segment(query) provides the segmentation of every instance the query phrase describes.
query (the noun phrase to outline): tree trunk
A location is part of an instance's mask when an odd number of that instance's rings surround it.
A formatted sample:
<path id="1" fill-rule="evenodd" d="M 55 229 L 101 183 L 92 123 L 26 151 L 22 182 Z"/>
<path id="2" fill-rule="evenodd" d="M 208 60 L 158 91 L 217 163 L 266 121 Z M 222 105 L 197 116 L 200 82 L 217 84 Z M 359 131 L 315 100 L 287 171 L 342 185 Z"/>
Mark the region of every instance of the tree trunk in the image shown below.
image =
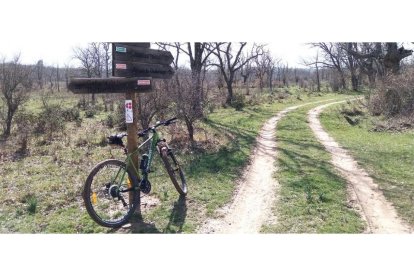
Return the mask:
<path id="1" fill-rule="evenodd" d="M 344 90 L 346 90 L 347 86 L 346 88 L 346 82 L 344 74 L 342 71 L 340 71 L 341 85 Z"/>
<path id="2" fill-rule="evenodd" d="M 192 83 L 195 95 L 195 108 L 197 116 L 197 117 L 202 118 L 204 117 L 203 107 L 204 105 L 204 98 L 203 91 L 201 83 L 201 68 L 200 71 L 196 70 L 192 72 Z"/>
<path id="3" fill-rule="evenodd" d="M 259 82 L 260 91 L 263 92 L 264 84 L 263 77 L 264 76 L 260 77 Z"/>
<path id="4" fill-rule="evenodd" d="M 227 81 L 226 84 L 227 84 L 228 96 L 227 94 L 226 104 L 231 105 L 233 100 L 233 92 L 232 81 Z"/>
<path id="5" fill-rule="evenodd" d="M 188 133 L 189 140 L 192 146 L 194 146 L 195 141 L 194 140 L 194 127 L 191 121 L 186 118 L 188 117 L 185 117 L 185 121 Z"/>
<path id="6" fill-rule="evenodd" d="M 320 86 L 320 82 L 319 69 L 316 63 L 316 76 L 317 88 L 317 92 L 320 92 L 321 91 Z"/>
<path id="7" fill-rule="evenodd" d="M 394 74 L 395 74 L 399 73 L 400 69 L 400 61 L 406 57 L 410 56 L 411 55 L 413 51 L 411 50 L 407 50 L 402 47 L 398 48 L 397 43 L 393 42 L 394 43 L 386 43 L 387 51 L 386 55 L 384 57 L 384 65 L 386 72 L 390 72 Z"/>
<path id="8" fill-rule="evenodd" d="M 273 70 L 274 69 L 270 70 L 269 77 L 268 75 L 269 81 L 269 88 L 271 93 L 273 89 Z"/>
<path id="9" fill-rule="evenodd" d="M 351 73 L 351 79 L 352 87 L 353 91 L 358 91 L 358 79 L 356 75 L 354 74 L 356 73 Z"/>
<path id="10" fill-rule="evenodd" d="M 5 138 L 9 137 L 11 133 L 11 126 L 14 113 L 15 112 L 13 112 L 9 109 L 7 113 L 6 121 L 6 125 L 3 135 L 4 139 Z"/>
<path id="11" fill-rule="evenodd" d="M 372 72 L 369 74 L 368 75 L 369 84 L 370 88 L 375 88 L 375 74 Z"/>

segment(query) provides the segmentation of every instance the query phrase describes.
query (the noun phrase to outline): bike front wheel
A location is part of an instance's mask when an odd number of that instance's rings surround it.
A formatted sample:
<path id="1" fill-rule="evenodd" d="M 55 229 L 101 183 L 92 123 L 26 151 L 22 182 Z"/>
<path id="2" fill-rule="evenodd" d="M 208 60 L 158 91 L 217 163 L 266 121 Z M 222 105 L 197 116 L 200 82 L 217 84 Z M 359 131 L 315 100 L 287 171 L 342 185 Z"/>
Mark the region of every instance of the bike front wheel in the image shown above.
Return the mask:
<path id="1" fill-rule="evenodd" d="M 139 203 L 139 190 L 137 186 L 138 181 L 135 175 L 129 170 L 124 162 L 113 159 L 109 159 L 97 164 L 90 173 L 85 183 L 83 193 L 83 197 L 86 209 L 92 219 L 100 225 L 106 227 L 116 228 L 121 226 L 128 222 L 129 218 L 131 217 Z"/>
<path id="2" fill-rule="evenodd" d="M 167 146 L 163 146 L 160 150 L 162 159 L 165 167 L 169 175 L 171 180 L 179 194 L 184 195 L 188 194 L 187 193 L 187 186 L 184 174 L 176 158 L 171 150 Z"/>

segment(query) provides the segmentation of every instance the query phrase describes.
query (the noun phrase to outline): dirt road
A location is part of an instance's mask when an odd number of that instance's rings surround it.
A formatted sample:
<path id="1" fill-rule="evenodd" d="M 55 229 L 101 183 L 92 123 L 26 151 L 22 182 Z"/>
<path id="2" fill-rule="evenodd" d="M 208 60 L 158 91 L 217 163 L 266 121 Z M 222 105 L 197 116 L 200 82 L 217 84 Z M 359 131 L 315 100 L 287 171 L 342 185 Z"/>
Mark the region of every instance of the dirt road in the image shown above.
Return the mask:
<path id="1" fill-rule="evenodd" d="M 359 212 L 362 218 L 366 220 L 367 224 L 366 232 L 371 233 L 408 233 L 412 231 L 398 216 L 394 208 L 386 199 L 377 185 L 364 169 L 362 169 L 346 150 L 341 147 L 324 131 L 318 118 L 319 115 L 323 109 L 333 104 L 337 104 L 344 101 L 322 105 L 309 111 L 308 116 L 309 125 L 318 139 L 332 156 L 331 162 L 349 184 L 348 191 L 349 197 L 348 201 L 354 203 L 355 207 Z"/>
<path id="2" fill-rule="evenodd" d="M 313 102 L 288 108 L 280 112 L 275 116 L 268 120 L 262 128 L 256 140 L 256 145 L 251 158 L 250 164 L 246 169 L 244 174 L 238 182 L 238 187 L 231 203 L 218 211 L 218 218 L 206 221 L 197 232 L 200 233 L 259 233 L 263 223 L 270 218 L 277 219 L 272 214 L 271 209 L 276 199 L 277 190 L 279 185 L 274 176 L 274 174 L 277 169 L 275 165 L 276 155 L 276 142 L 275 135 L 277 122 L 289 112 L 306 105 L 317 103 Z M 330 100 L 320 101 L 325 102 Z"/>

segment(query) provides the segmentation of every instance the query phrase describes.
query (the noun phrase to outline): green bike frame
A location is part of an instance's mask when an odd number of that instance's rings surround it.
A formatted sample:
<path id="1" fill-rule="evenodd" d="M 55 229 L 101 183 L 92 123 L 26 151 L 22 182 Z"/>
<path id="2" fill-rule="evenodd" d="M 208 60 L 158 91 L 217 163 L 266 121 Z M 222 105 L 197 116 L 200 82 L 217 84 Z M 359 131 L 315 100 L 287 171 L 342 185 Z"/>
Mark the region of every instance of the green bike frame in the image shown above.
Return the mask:
<path id="1" fill-rule="evenodd" d="M 132 168 L 138 177 L 140 175 L 138 169 L 132 161 L 131 156 L 139 151 L 139 149 L 149 142 L 151 142 L 149 149 L 147 154 L 143 154 L 142 158 L 147 158 L 147 161 L 144 167 L 140 166 L 141 172 L 142 180 L 148 181 L 148 174 L 150 171 L 151 164 L 153 159 L 154 153 L 160 140 L 159 135 L 154 129 L 152 132 L 152 136 L 139 145 L 137 149 L 130 153 L 127 153 L 127 158 L 126 156 L 125 163 L 128 168 Z M 120 179 L 117 177 L 121 177 L 119 183 L 124 183 L 126 171 L 125 169 L 121 174 L 121 168 L 114 177 L 112 183 L 116 183 L 114 180 Z M 129 185 L 128 189 L 123 191 L 124 192 L 130 191 L 133 187 Z M 134 183 L 134 187 L 139 186 L 139 183 Z"/>

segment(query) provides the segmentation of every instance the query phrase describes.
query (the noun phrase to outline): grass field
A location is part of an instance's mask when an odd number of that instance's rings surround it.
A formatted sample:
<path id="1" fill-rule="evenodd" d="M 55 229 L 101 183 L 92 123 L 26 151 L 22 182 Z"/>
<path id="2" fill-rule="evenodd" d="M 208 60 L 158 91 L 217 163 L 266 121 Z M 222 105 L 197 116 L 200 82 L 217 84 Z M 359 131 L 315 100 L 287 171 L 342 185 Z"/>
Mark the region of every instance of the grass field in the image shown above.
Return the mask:
<path id="1" fill-rule="evenodd" d="M 105 143 L 105 136 L 118 131 L 107 127 L 104 120 L 109 113 L 101 110 L 91 118 L 86 118 L 85 113 L 81 111 L 82 123 L 69 122 L 62 131 L 54 133 L 52 140 L 46 142 L 42 136 L 33 138 L 29 143 L 29 153 L 23 156 L 13 153 L 16 149 L 12 140 L 2 146 L 9 154 L 0 161 L 1 188 L 0 201 L 0 232 L 5 233 L 15 232 L 24 233 L 80 233 L 111 232 L 115 231 L 99 226 L 90 219 L 85 210 L 81 198 L 83 184 L 91 168 L 100 161 L 109 158 L 123 159 L 121 150 L 110 149 Z M 222 108 L 210 113 L 205 121 L 197 123 L 196 138 L 201 146 L 193 151 L 178 148 L 176 152 L 185 170 L 189 188 L 189 194 L 186 199 L 180 198 L 165 174 L 154 177 L 150 175 L 150 180 L 153 188 L 146 206 L 142 206 L 143 223 L 119 230 L 123 232 L 168 233 L 182 232 L 191 233 L 195 231 L 199 224 L 207 218 L 215 215 L 214 211 L 230 201 L 235 187 L 235 182 L 246 163 L 258 132 L 264 122 L 278 111 L 288 106 L 306 101 L 314 101 L 329 98 L 333 95 L 315 96 L 302 95 L 302 100 L 294 96 L 282 101 L 265 95 L 267 103 L 245 107 L 242 111 L 236 111 L 232 108 Z M 69 93 L 53 100 L 66 107 L 74 106 L 79 99 Z M 37 112 L 41 105 L 39 96 L 34 98 L 26 107 L 32 112 Z M 160 130 L 169 141 L 171 137 L 171 130 Z M 182 122 L 177 129 L 183 129 Z"/>
<path id="2" fill-rule="evenodd" d="M 386 198 L 393 203 L 401 217 L 407 220 L 412 226 L 414 222 L 414 131 L 396 132 L 377 132 L 373 131 L 374 121 L 379 119 L 368 116 L 365 109 L 363 115 L 355 116 L 359 121 L 358 125 L 353 126 L 348 123 L 340 112 L 340 110 L 347 109 L 351 109 L 348 103 L 341 106 L 333 106 L 326 109 L 321 115 L 321 121 L 323 126 L 336 141 L 350 152 L 361 166 L 370 174 L 379 185 Z"/>

